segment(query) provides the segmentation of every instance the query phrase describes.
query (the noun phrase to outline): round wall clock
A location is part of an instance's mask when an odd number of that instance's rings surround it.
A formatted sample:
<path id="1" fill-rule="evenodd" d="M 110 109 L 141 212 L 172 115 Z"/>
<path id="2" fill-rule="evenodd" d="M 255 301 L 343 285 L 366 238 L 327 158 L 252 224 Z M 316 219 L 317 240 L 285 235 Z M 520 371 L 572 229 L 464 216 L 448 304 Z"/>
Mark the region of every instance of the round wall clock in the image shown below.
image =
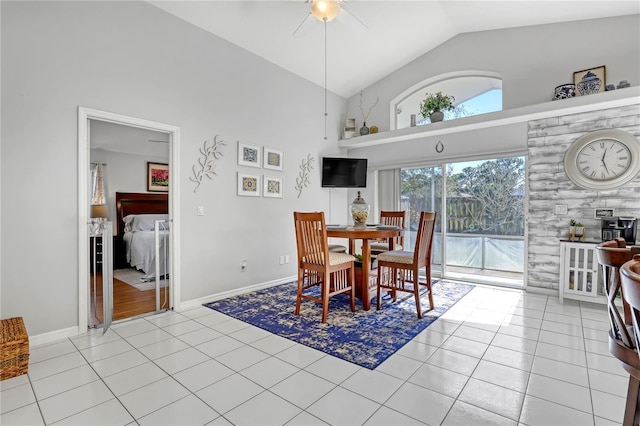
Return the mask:
<path id="1" fill-rule="evenodd" d="M 601 190 L 616 188 L 627 183 L 635 178 L 640 172 L 640 142 L 631 134 L 618 129 L 606 129 L 594 131 L 580 137 L 570 146 L 565 155 L 564 161 L 565 171 L 568 177 L 577 185 L 583 188 Z"/>

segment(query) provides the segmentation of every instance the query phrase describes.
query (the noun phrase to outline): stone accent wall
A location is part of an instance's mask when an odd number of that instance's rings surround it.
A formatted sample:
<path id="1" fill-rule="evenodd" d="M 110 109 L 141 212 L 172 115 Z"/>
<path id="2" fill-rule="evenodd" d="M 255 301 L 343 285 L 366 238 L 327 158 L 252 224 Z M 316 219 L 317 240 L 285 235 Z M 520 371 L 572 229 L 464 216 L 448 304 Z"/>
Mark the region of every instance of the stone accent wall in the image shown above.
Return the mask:
<path id="1" fill-rule="evenodd" d="M 586 227 L 587 240 L 600 241 L 600 220 L 594 218 L 594 208 L 613 208 L 615 216 L 630 216 L 640 218 L 640 176 L 624 186 L 612 190 L 600 191 L 586 190 L 576 186 L 567 176 L 564 170 L 564 155 L 571 143 L 581 136 L 594 130 L 616 128 L 624 130 L 640 139 L 640 104 L 555 117 L 528 122 L 528 191 L 529 195 L 527 281 L 527 286 L 558 290 L 559 286 L 560 260 L 560 240 L 568 238 L 568 225 L 570 218 L 580 222 Z M 559 204 L 568 206 L 568 215 L 555 215 L 555 208 Z"/>

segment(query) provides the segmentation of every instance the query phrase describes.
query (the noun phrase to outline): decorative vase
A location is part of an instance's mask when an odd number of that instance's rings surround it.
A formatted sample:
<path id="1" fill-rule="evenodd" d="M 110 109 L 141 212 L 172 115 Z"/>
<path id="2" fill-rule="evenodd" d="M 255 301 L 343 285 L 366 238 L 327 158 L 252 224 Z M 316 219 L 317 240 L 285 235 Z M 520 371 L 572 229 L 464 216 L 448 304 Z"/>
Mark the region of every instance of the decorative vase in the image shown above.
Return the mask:
<path id="1" fill-rule="evenodd" d="M 626 80 L 621 80 L 617 87 L 618 89 L 630 87 L 630 83 Z"/>
<path id="2" fill-rule="evenodd" d="M 444 117 L 444 113 L 443 112 L 439 110 L 435 110 L 430 116 L 430 120 L 433 124 L 433 122 L 438 122 L 443 121 Z"/>
<path id="3" fill-rule="evenodd" d="M 373 134 L 378 133 L 378 127 L 376 126 L 371 126 L 370 129 L 370 134 Z"/>
<path id="4" fill-rule="evenodd" d="M 359 228 L 364 228 L 370 210 L 370 206 L 366 202 L 361 196 L 361 192 L 358 190 L 357 196 L 352 203 L 350 207 L 350 212 L 354 222 L 354 227 Z"/>
<path id="5" fill-rule="evenodd" d="M 370 129 L 366 126 L 366 122 L 363 122 L 363 126 L 359 129 L 360 135 L 366 135 L 370 133 Z"/>
<path id="6" fill-rule="evenodd" d="M 553 101 L 554 100 L 559 100 L 574 97 L 576 96 L 576 88 L 575 84 L 564 84 L 556 87 Z"/>

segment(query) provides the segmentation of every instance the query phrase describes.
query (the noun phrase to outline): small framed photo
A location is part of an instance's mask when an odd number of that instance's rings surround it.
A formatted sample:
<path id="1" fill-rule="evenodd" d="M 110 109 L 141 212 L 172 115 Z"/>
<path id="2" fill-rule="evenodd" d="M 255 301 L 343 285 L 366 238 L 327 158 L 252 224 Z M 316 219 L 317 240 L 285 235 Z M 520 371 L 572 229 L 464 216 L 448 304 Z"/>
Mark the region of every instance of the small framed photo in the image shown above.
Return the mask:
<path id="1" fill-rule="evenodd" d="M 263 197 L 274 198 L 283 198 L 283 182 L 281 178 L 277 178 L 265 176 L 263 178 Z"/>
<path id="2" fill-rule="evenodd" d="M 613 217 L 614 213 L 614 209 L 611 209 L 604 208 L 600 209 L 595 209 L 594 219 L 603 219 Z"/>
<path id="3" fill-rule="evenodd" d="M 238 164 L 242 166 L 247 166 L 261 168 L 261 154 L 262 150 L 261 147 L 249 145 L 238 142 Z"/>
<path id="4" fill-rule="evenodd" d="M 263 168 L 272 170 L 283 171 L 283 152 L 268 148 L 265 147 L 264 150 L 263 164 Z"/>
<path id="5" fill-rule="evenodd" d="M 582 96 L 606 91 L 606 70 L 604 65 L 597 67 L 574 72 L 573 77 L 574 83 L 576 87 L 576 91 L 579 96 Z"/>
<path id="6" fill-rule="evenodd" d="M 345 126 L 345 130 L 350 131 L 355 131 L 356 127 L 356 119 L 353 117 L 347 117 L 346 119 Z"/>
<path id="7" fill-rule="evenodd" d="M 260 197 L 260 183 L 261 179 L 260 175 L 255 175 L 242 173 L 238 173 L 237 188 L 237 194 L 240 196 L 247 196 Z"/>
<path id="8" fill-rule="evenodd" d="M 169 165 L 162 163 L 147 162 L 147 191 L 152 192 L 169 192 Z"/>

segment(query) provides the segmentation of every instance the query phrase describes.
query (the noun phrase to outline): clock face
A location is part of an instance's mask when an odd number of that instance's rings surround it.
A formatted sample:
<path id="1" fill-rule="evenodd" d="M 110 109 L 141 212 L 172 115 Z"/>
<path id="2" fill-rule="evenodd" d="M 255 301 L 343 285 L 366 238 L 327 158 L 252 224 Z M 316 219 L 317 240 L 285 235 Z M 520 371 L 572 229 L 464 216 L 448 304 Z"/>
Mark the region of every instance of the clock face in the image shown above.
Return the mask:
<path id="1" fill-rule="evenodd" d="M 588 179 L 599 181 L 609 181 L 617 178 L 621 176 L 631 167 L 632 155 L 628 147 L 624 144 L 617 140 L 611 139 L 600 139 L 591 142 L 578 151 L 576 159 L 576 165 L 579 172 Z"/>
<path id="2" fill-rule="evenodd" d="M 604 129 L 591 132 L 580 137 L 572 143 L 565 155 L 564 162 L 566 175 L 578 186 L 587 189 L 603 190 L 617 188 L 635 179 L 640 173 L 640 141 L 633 135 L 620 129 Z"/>

